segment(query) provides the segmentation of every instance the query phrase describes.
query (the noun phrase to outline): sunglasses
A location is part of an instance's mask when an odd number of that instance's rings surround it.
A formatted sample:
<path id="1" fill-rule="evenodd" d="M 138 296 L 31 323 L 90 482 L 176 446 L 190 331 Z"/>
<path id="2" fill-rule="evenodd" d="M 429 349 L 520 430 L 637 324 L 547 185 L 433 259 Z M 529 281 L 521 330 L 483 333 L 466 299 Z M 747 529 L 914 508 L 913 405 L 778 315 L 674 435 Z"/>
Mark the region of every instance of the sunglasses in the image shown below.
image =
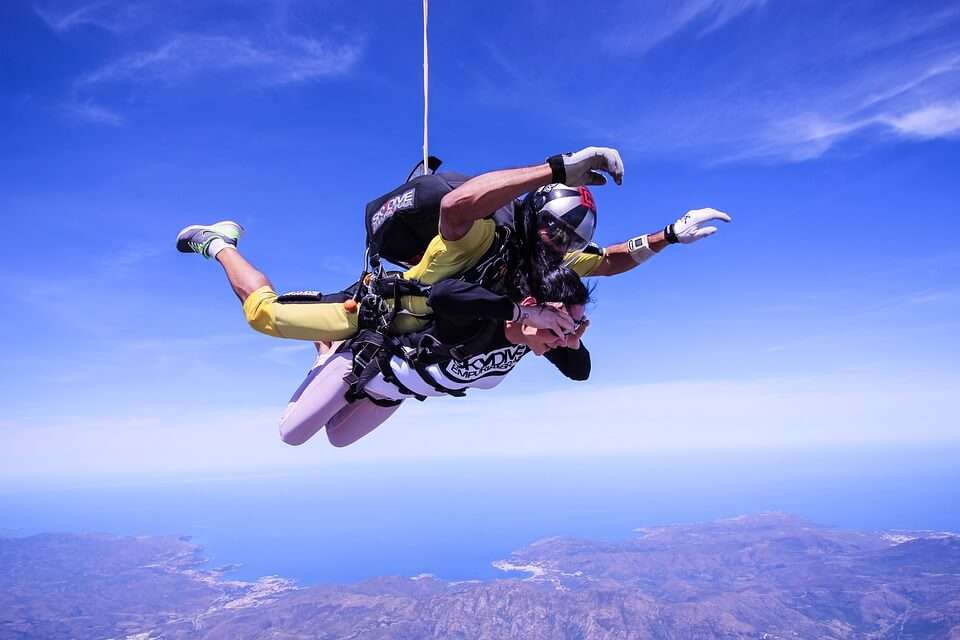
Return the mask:
<path id="1" fill-rule="evenodd" d="M 564 252 L 580 251 L 586 247 L 587 242 L 578 236 L 568 225 L 554 218 L 549 218 L 543 221 L 541 228 L 545 241 L 558 250 Z"/>

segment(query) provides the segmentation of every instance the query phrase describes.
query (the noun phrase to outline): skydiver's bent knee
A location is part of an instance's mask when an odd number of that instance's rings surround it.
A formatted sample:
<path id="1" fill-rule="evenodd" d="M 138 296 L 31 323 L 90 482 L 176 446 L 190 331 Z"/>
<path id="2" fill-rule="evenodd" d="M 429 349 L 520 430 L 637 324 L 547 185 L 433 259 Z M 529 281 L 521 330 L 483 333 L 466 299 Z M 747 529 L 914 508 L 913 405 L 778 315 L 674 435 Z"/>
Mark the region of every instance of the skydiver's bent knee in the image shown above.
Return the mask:
<path id="1" fill-rule="evenodd" d="M 245 317 L 249 325 L 258 332 L 277 337 L 315 341 L 334 341 L 346 339 L 358 332 L 357 314 L 346 311 L 343 304 L 335 302 L 310 304 L 284 304 L 278 301 L 278 295 L 267 285 L 254 291 L 244 300 L 243 307 Z"/>
<path id="2" fill-rule="evenodd" d="M 256 331 L 276 337 L 281 337 L 276 327 L 274 308 L 278 295 L 268 286 L 264 286 L 252 292 L 243 302 L 243 310 L 247 323 Z"/>
<path id="3" fill-rule="evenodd" d="M 327 422 L 326 431 L 329 442 L 336 447 L 345 447 L 353 443 L 370 433 L 384 422 L 398 409 L 400 405 L 379 406 L 364 397 L 349 404 L 337 413 Z"/>
<path id="4" fill-rule="evenodd" d="M 327 430 L 327 434 L 328 440 L 331 445 L 338 448 L 343 448 L 355 442 L 358 438 L 357 436 L 350 434 L 345 434 L 340 432 Z"/>
<path id="5" fill-rule="evenodd" d="M 285 422 L 281 422 L 279 429 L 280 438 L 286 445 L 297 446 L 304 444 L 316 432 L 306 433 L 303 429 L 297 428 L 303 425 L 297 424 L 289 425 Z"/>

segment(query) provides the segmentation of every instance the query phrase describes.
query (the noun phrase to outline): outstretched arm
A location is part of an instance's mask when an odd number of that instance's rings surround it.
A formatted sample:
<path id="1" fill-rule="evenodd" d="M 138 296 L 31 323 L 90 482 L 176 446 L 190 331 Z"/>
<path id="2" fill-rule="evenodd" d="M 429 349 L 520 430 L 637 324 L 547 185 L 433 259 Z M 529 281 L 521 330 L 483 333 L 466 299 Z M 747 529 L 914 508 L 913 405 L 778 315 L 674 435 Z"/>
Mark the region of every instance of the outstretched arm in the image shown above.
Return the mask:
<path id="1" fill-rule="evenodd" d="M 550 183 L 552 174 L 550 166 L 545 163 L 536 166 L 490 172 L 473 178 L 444 196 L 441 201 L 439 226 L 440 234 L 445 240 L 455 241 L 464 237 L 470 229 L 473 222 L 485 217 L 523 194 Z"/>
<path id="2" fill-rule="evenodd" d="M 689 244 L 713 234 L 717 231 L 717 226 L 702 226 L 709 222 L 720 221 L 729 223 L 733 220 L 727 213 L 710 208 L 689 211 L 679 219 L 658 232 L 642 235 L 622 243 L 611 245 L 604 248 L 602 262 L 588 275 L 593 276 L 609 276 L 621 274 L 632 269 L 661 251 L 670 244 L 680 243 Z"/>
<path id="3" fill-rule="evenodd" d="M 621 274 L 634 268 L 668 246 L 664 231 L 661 231 L 637 237 L 622 243 L 607 246 L 603 250 L 603 257 L 600 263 L 589 275 L 594 276 L 609 276 Z"/>
<path id="4" fill-rule="evenodd" d="M 489 172 L 473 178 L 444 196 L 441 202 L 439 233 L 445 240 L 454 241 L 461 239 L 468 233 L 474 221 L 484 218 L 523 194 L 554 182 L 575 186 L 590 184 L 598 185 L 607 182 L 600 171 L 610 174 L 619 185 L 622 181 L 623 165 L 618 152 L 613 149 L 598 147 L 589 147 L 575 153 L 552 156 L 543 164 L 527 167 Z"/>

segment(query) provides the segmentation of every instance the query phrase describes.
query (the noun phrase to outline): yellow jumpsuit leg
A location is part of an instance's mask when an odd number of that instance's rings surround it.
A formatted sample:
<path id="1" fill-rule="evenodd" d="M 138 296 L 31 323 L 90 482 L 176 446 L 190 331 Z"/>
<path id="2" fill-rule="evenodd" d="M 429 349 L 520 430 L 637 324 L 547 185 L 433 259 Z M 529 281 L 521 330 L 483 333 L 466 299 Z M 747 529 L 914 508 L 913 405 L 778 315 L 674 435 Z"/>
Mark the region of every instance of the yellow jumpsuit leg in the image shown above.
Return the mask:
<path id="1" fill-rule="evenodd" d="M 341 303 L 293 304 L 282 304 L 277 302 L 278 295 L 269 287 L 265 286 L 256 290 L 247 297 L 243 304 L 244 314 L 249 325 L 257 331 L 271 336 L 312 341 L 333 341 L 342 340 L 357 333 L 357 314 L 347 312 Z"/>
<path id="2" fill-rule="evenodd" d="M 347 312 L 342 303 L 283 304 L 277 302 L 278 295 L 270 287 L 264 286 L 251 293 L 243 303 L 243 309 L 248 324 L 259 332 L 276 337 L 314 341 L 337 341 L 351 337 L 358 332 L 358 316 L 356 312 Z M 424 326 L 425 321 L 415 317 L 400 315 L 391 326 L 391 332 L 398 334 L 414 331 Z M 419 314 L 429 313 L 430 309 L 424 298 L 404 296 L 401 300 L 401 306 L 408 311 Z"/>
<path id="3" fill-rule="evenodd" d="M 341 303 L 289 304 L 276 303 L 277 295 L 270 287 L 262 287 L 251 294 L 244 302 L 244 313 L 249 324 L 256 330 L 272 336 L 313 341 L 335 341 L 349 338 L 358 331 L 357 313 L 348 313 Z M 495 238 L 497 225 L 491 220 L 475 221 L 464 238 L 454 241 L 446 241 L 439 235 L 433 238 L 419 264 L 404 273 L 404 278 L 431 284 L 472 267 L 488 250 Z M 421 318 L 400 314 L 389 328 L 392 334 L 403 334 L 418 330 L 426 324 Z M 400 302 L 403 309 L 414 314 L 429 314 L 430 310 L 423 297 L 403 297 Z"/>

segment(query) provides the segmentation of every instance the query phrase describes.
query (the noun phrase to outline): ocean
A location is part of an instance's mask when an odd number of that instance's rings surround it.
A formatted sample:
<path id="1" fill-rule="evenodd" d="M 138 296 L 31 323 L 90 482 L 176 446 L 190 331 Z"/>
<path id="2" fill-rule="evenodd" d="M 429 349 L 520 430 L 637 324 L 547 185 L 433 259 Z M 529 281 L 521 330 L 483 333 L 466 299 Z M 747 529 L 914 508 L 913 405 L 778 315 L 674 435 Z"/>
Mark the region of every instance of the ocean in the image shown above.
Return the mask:
<path id="1" fill-rule="evenodd" d="M 695 522 L 765 511 L 787 512 L 826 526 L 866 529 L 923 529 L 960 531 L 960 451 L 954 449 L 924 450 L 784 451 L 746 454 L 664 455 L 609 459 L 520 459 L 349 465 L 308 473 L 280 473 L 211 479 L 116 483 L 80 488 L 6 488 L 0 492 L 3 535 L 28 535 L 41 532 L 102 532 L 123 535 L 186 535 L 203 545 L 211 567 L 238 564 L 228 575 L 242 579 L 278 574 L 307 585 L 351 582 L 383 575 L 415 576 L 426 572 L 448 580 L 484 579 L 502 575 L 490 563 L 541 538 L 559 535 L 596 539 L 622 539 L 639 527 Z"/>

